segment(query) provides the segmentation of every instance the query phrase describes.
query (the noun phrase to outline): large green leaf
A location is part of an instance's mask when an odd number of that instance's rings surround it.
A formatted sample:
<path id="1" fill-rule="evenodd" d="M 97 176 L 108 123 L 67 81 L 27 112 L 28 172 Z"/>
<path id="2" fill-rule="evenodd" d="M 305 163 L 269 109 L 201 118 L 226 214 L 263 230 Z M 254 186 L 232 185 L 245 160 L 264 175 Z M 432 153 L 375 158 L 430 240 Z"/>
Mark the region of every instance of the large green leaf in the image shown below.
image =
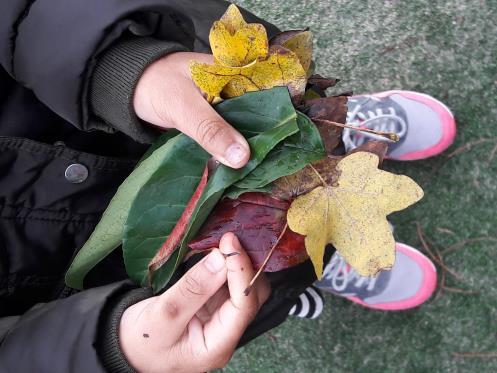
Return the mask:
<path id="1" fill-rule="evenodd" d="M 167 142 L 169 150 L 161 166 L 140 189 L 133 203 L 126 221 L 124 231 L 123 250 L 124 260 L 127 272 L 131 279 L 144 286 L 148 284 L 148 264 L 174 227 L 199 182 L 209 156 L 196 142 L 184 135 L 180 134 Z"/>
<path id="2" fill-rule="evenodd" d="M 122 243 L 124 223 L 128 215 L 132 203 L 135 196 L 140 189 L 150 177 L 165 160 L 169 151 L 169 145 L 164 145 L 157 148 L 141 161 L 140 165 L 132 172 L 120 186 L 103 214 L 101 219 L 89 238 L 76 256 L 66 274 L 65 279 L 67 285 L 73 288 L 82 289 L 84 278 L 91 269 L 108 255 Z"/>
<path id="3" fill-rule="evenodd" d="M 150 178 L 138 193 L 132 206 L 126 223 L 123 247 L 126 269 L 131 278 L 143 285 L 148 285 L 148 264 L 162 244 L 167 238 L 181 214 L 200 179 L 206 161 L 195 146 L 189 147 L 183 145 L 171 147 L 169 157 Z M 247 137 L 251 148 L 251 158 L 244 168 L 236 170 L 220 165 L 209 181 L 193 215 L 187 230 L 187 234 L 200 226 L 207 215 L 217 202 L 226 188 L 244 177 L 260 164 L 269 151 L 282 140 L 298 131 L 297 116 L 286 88 L 276 88 L 271 90 L 249 93 L 237 98 L 227 100 L 216 106 L 216 110 L 239 131 Z M 158 280 L 161 286 L 154 286 L 158 290 L 164 286 L 182 259 L 184 252 L 176 250 L 165 265 L 157 273 L 153 280 Z M 178 141 L 186 136 L 180 135 L 167 143 Z"/>
<path id="4" fill-rule="evenodd" d="M 147 150 L 141 158 L 137 166 L 137 168 L 140 164 L 142 162 L 149 157 L 152 153 L 171 139 L 181 133 L 178 130 L 174 129 L 169 129 L 161 135 Z"/>
<path id="5" fill-rule="evenodd" d="M 307 116 L 298 111 L 298 120 L 299 132 L 289 137 L 275 147 L 264 160 L 260 165 L 244 178 L 236 183 L 234 187 L 241 189 L 247 189 L 247 191 L 254 191 L 267 185 L 277 179 L 294 173 L 305 167 L 308 163 L 321 159 L 326 156 L 324 145 L 319 132 L 315 125 Z M 234 188 L 232 192 L 236 194 Z"/>

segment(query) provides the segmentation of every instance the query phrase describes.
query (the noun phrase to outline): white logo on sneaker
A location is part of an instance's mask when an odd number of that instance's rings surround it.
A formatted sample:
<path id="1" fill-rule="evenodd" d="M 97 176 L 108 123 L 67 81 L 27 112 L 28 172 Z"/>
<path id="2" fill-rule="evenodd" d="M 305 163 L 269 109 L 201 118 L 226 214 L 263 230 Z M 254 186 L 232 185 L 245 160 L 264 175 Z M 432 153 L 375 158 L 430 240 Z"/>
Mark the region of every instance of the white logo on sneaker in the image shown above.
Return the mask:
<path id="1" fill-rule="evenodd" d="M 357 100 L 353 98 L 349 99 L 349 103 L 357 103 L 352 111 L 347 111 L 347 123 L 357 127 L 361 127 L 383 132 L 392 132 L 397 134 L 401 139 L 407 132 L 407 122 L 398 114 L 393 106 L 376 107 L 375 111 L 371 110 L 362 110 L 364 106 L 372 100 L 380 103 L 383 101 L 378 98 L 373 96 L 365 96 L 365 99 Z M 381 136 L 375 134 L 364 132 L 359 133 L 353 129 L 344 128 L 342 137 L 346 150 L 349 151 L 361 145 L 369 139 L 384 141 L 391 141 Z"/>

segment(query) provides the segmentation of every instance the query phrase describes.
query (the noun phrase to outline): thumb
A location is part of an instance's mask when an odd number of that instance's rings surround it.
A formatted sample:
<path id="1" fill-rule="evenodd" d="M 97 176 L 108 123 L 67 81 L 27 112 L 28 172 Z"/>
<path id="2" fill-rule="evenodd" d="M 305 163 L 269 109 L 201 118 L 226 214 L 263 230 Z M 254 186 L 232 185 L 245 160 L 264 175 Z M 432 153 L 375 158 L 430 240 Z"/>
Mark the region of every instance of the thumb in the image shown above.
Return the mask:
<path id="1" fill-rule="evenodd" d="M 222 163 L 233 168 L 241 168 L 248 162 L 250 155 L 250 148 L 245 138 L 222 118 L 200 94 L 190 81 L 190 87 L 181 93 L 186 95 L 183 99 L 177 100 L 175 110 L 170 111 L 170 119 L 175 128 L 179 130 L 195 140 L 200 145 Z"/>
<path id="2" fill-rule="evenodd" d="M 175 341 L 183 334 L 186 329 L 188 324 L 203 305 L 223 286 L 226 281 L 227 272 L 225 259 L 218 249 L 215 249 L 194 266 L 170 288 L 158 298 L 158 311 L 160 315 L 168 321 L 174 323 L 174 327 L 169 326 L 168 339 Z"/>
<path id="3" fill-rule="evenodd" d="M 250 148 L 245 138 L 221 117 L 204 98 L 191 80 L 178 74 L 168 81 L 167 88 L 159 82 L 153 81 L 151 75 L 144 75 L 137 88 L 138 93 L 134 99 L 135 111 L 140 118 L 159 127 L 168 128 L 174 127 L 193 139 L 209 153 L 222 163 L 233 168 L 241 168 L 247 163 L 250 157 Z"/>
<path id="4" fill-rule="evenodd" d="M 192 59 L 209 62 L 213 56 L 199 53 L 176 52 L 154 63 L 147 68 L 138 82 L 133 100 L 134 109 L 138 117 L 150 123 L 163 128 L 174 127 L 195 140 L 208 152 L 225 165 L 235 168 L 241 168 L 248 162 L 250 155 L 250 148 L 245 138 L 226 122 L 212 107 L 204 98 L 191 79 L 188 71 L 188 62 Z"/>

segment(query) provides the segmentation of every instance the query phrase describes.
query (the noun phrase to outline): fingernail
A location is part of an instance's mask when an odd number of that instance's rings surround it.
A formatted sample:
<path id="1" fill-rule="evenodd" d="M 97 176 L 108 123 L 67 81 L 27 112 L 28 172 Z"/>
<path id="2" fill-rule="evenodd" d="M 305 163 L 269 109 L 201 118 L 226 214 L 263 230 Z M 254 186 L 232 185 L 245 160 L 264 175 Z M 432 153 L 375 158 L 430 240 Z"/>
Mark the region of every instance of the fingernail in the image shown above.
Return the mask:
<path id="1" fill-rule="evenodd" d="M 204 262 L 205 267 L 212 273 L 216 273 L 220 272 L 223 268 L 225 264 L 225 260 L 222 254 L 217 250 L 213 251 L 209 254 Z"/>
<path id="2" fill-rule="evenodd" d="M 236 143 L 234 143 L 230 145 L 226 151 L 225 155 L 225 159 L 233 166 L 240 166 L 243 160 L 246 158 L 247 152 L 246 148 L 241 145 L 242 144 Z"/>
<path id="3" fill-rule="evenodd" d="M 223 254 L 225 258 L 237 255 L 239 255 L 239 252 L 230 252 L 232 253 L 224 254 Z"/>

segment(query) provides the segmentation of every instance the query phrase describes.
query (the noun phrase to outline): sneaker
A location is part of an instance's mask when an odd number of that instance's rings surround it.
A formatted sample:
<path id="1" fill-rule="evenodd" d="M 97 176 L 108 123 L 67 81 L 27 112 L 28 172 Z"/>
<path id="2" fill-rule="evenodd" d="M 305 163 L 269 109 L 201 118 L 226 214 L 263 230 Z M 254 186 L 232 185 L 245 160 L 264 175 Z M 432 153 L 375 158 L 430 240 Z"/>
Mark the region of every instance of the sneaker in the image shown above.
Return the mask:
<path id="1" fill-rule="evenodd" d="M 322 313 L 324 304 L 323 297 L 319 289 L 311 285 L 299 297 L 295 305 L 290 309 L 289 314 L 300 318 L 315 319 Z"/>
<path id="2" fill-rule="evenodd" d="M 353 96 L 348 101 L 347 124 L 387 132 L 394 132 L 400 137 L 399 141 L 394 143 L 385 138 L 371 133 L 361 132 L 345 128 L 343 132 L 343 140 L 347 151 L 354 149 L 370 139 L 391 142 L 387 154 L 387 158 L 397 160 L 415 160 L 427 158 L 441 153 L 453 143 L 456 133 L 456 127 L 454 117 L 449 108 L 439 101 L 428 95 L 409 91 L 393 90 L 369 95 Z"/>
<path id="3" fill-rule="evenodd" d="M 390 271 L 383 271 L 376 277 L 365 277 L 358 275 L 336 252 L 325 268 L 322 279 L 313 284 L 320 289 L 346 298 L 365 307 L 382 310 L 404 310 L 416 307 L 428 300 L 435 290 L 437 281 L 436 268 L 428 258 L 416 249 L 401 243 L 396 243 L 396 262 Z"/>

